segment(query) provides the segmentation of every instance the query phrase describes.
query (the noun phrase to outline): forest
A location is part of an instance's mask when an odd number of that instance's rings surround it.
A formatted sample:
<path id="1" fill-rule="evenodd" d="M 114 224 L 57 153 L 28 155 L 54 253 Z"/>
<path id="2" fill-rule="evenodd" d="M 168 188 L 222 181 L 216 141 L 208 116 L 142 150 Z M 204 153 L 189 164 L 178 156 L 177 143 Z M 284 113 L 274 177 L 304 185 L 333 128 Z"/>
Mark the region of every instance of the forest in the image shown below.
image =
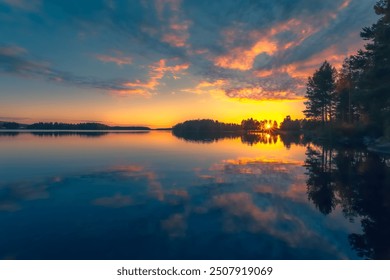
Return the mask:
<path id="1" fill-rule="evenodd" d="M 334 132 L 344 136 L 353 137 L 366 137 L 390 139 L 390 105 L 389 101 L 390 91 L 390 9 L 388 0 L 379 0 L 374 7 L 375 13 L 380 16 L 379 20 L 371 26 L 363 28 L 360 36 L 366 42 L 365 47 L 345 59 L 341 69 L 336 69 L 327 60 L 308 78 L 306 94 L 305 111 L 306 122 L 302 126 L 303 130 L 315 130 L 325 133 Z"/>

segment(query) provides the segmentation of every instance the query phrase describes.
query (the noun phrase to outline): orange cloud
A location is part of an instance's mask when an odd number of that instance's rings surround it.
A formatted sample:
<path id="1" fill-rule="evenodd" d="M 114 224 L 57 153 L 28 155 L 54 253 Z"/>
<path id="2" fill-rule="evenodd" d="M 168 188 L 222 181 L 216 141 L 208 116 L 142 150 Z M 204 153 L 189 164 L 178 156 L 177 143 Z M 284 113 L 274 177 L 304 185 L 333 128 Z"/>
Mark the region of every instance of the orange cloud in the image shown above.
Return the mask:
<path id="1" fill-rule="evenodd" d="M 348 7 L 350 4 L 352 0 L 345 0 L 339 7 L 338 9 L 339 11 L 344 9 Z"/>
<path id="2" fill-rule="evenodd" d="M 283 67 L 285 72 L 286 71 L 291 77 L 305 79 L 313 74 L 316 69 L 323 63 L 325 59 L 334 67 L 339 68 L 342 66 L 344 60 L 347 56 L 350 51 L 344 52 L 340 52 L 337 47 L 334 45 L 327 49 L 303 61 L 299 61 L 288 65 Z"/>
<path id="3" fill-rule="evenodd" d="M 227 81 L 225 80 L 219 79 L 221 80 L 217 80 L 213 82 L 205 81 L 201 81 L 197 86 L 197 88 L 202 88 L 217 87 L 222 86 L 227 84 Z"/>
<path id="4" fill-rule="evenodd" d="M 190 23 L 188 20 L 180 20 L 178 16 L 176 16 L 170 19 L 170 23 L 167 29 L 168 30 L 163 31 L 162 40 L 162 41 L 167 43 L 175 47 L 183 47 L 187 46 L 187 41 L 189 37 L 189 33 L 188 30 Z"/>
<path id="5" fill-rule="evenodd" d="M 225 90 L 220 87 L 225 86 L 229 83 L 226 80 L 220 79 L 213 82 L 205 81 L 201 81 L 198 85 L 193 88 L 182 89 L 181 91 L 184 92 L 188 92 L 197 94 L 201 95 L 202 94 L 209 94 L 215 96 L 224 96 L 225 94 Z"/>
<path id="6" fill-rule="evenodd" d="M 295 92 L 287 90 L 268 90 L 259 86 L 256 87 L 245 87 L 233 88 L 226 90 L 226 95 L 231 98 L 241 99 L 264 100 L 276 100 L 287 99 L 291 100 L 293 99 L 298 100 L 303 98 L 295 93 Z"/>
<path id="7" fill-rule="evenodd" d="M 262 158 L 238 158 L 240 159 L 236 159 L 224 160 L 223 163 L 237 166 L 250 165 L 260 164 L 281 165 L 303 165 L 304 161 L 283 159 Z"/>
<path id="8" fill-rule="evenodd" d="M 249 38 L 255 43 L 248 48 L 240 47 L 234 47 L 235 43 L 240 40 L 244 35 L 238 28 L 231 28 L 223 31 L 224 41 L 225 46 L 231 49 L 228 54 L 216 57 L 214 60 L 215 65 L 223 68 L 239 70 L 248 70 L 252 69 L 255 58 L 260 54 L 265 53 L 272 56 L 280 50 L 285 50 L 299 45 L 307 38 L 319 30 L 319 28 L 314 28 L 313 25 L 298 19 L 290 19 L 290 20 L 277 24 L 268 30 L 258 31 L 252 31 L 244 36 Z M 296 35 L 294 39 L 281 45 L 279 45 L 276 35 L 288 31 Z"/>
<path id="9" fill-rule="evenodd" d="M 182 18 L 182 14 L 180 10 L 181 0 L 158 0 L 154 3 L 156 8 L 158 17 L 162 24 L 162 32 L 161 41 L 167 43 L 172 46 L 177 47 L 183 47 L 187 46 L 187 41 L 189 37 L 188 29 L 191 22 Z M 168 9 L 170 12 L 170 16 L 168 22 L 164 16 L 165 9 Z"/>
<path id="10" fill-rule="evenodd" d="M 241 29 L 235 27 L 226 29 L 222 32 L 224 39 L 223 43 L 227 49 L 230 49 L 227 54 L 216 57 L 212 59 L 215 65 L 222 68 L 240 70 L 244 71 L 252 69 L 255 60 L 257 56 L 263 53 L 270 55 L 275 55 L 280 51 L 284 51 L 291 48 L 298 47 L 305 40 L 320 30 L 323 26 L 328 25 L 330 21 L 335 19 L 338 15 L 333 12 L 328 12 L 319 17 L 312 17 L 308 19 L 299 19 L 295 18 L 277 24 L 268 30 L 252 31 L 244 35 Z M 281 43 L 276 36 L 284 32 L 289 32 L 296 35 L 289 41 Z M 234 47 L 236 43 L 244 38 L 248 38 L 254 43 L 247 48 L 243 47 Z M 271 72 L 258 72 L 254 74 L 259 77 L 271 76 Z M 351 0 L 345 0 L 338 10 L 346 8 L 350 4 Z"/>
<path id="11" fill-rule="evenodd" d="M 249 176 L 261 176 L 264 180 L 268 176 L 269 178 L 276 177 L 280 178 L 282 174 L 289 174 L 292 179 L 286 187 L 279 187 L 283 184 L 281 182 L 278 188 L 274 186 L 269 185 L 267 180 L 261 181 L 256 179 L 254 180 L 258 183 L 253 185 L 253 191 L 256 193 L 272 193 L 273 195 L 277 195 L 297 201 L 307 202 L 306 195 L 307 188 L 305 181 L 307 177 L 298 170 L 303 166 L 304 162 L 300 160 L 272 159 L 267 158 L 241 158 L 237 159 L 224 160 L 219 164 L 214 165 L 211 170 L 223 172 L 228 169 L 230 174 L 233 174 Z M 225 176 L 220 174 L 219 176 Z"/>
<path id="12" fill-rule="evenodd" d="M 184 63 L 172 65 L 168 65 L 168 59 L 162 59 L 157 62 L 149 66 L 149 80 L 144 82 L 140 80 L 130 81 L 132 82 L 127 82 L 123 84 L 123 90 L 119 90 L 114 93 L 123 94 L 137 94 L 146 96 L 150 96 L 156 89 L 160 85 L 160 81 L 165 75 L 169 74 L 176 79 L 181 72 L 189 68 L 189 63 Z"/>
<path id="13" fill-rule="evenodd" d="M 269 210 L 263 211 L 256 206 L 253 201 L 251 194 L 244 192 L 239 193 L 231 193 L 219 195 L 213 197 L 213 205 L 226 208 L 230 213 L 234 215 L 239 217 L 248 216 L 252 217 L 255 221 L 263 222 L 269 220 L 273 220 L 276 218 L 276 214 L 273 210 Z"/>
<path id="14" fill-rule="evenodd" d="M 131 57 L 121 56 L 111 56 L 98 54 L 96 57 L 97 59 L 103 62 L 110 63 L 114 63 L 118 65 L 118 66 L 127 65 L 132 63 L 132 59 Z"/>
<path id="15" fill-rule="evenodd" d="M 162 41 L 167 43 L 173 46 L 178 47 L 183 47 L 186 45 L 186 41 L 188 37 L 188 34 L 182 35 L 180 35 L 172 33 L 165 33 L 167 34 L 163 34 Z"/>
<path id="16" fill-rule="evenodd" d="M 253 66 L 254 60 L 259 54 L 266 53 L 270 55 L 274 54 L 277 50 L 277 46 L 275 42 L 267 39 L 261 39 L 254 44 L 250 49 L 246 49 L 242 47 L 234 48 L 227 54 L 215 58 L 214 61 L 215 65 L 222 68 L 240 70 L 250 70 Z"/>
<path id="17" fill-rule="evenodd" d="M 255 70 L 257 71 L 253 71 L 253 73 L 256 77 L 263 78 L 271 76 L 274 72 L 273 70 Z"/>

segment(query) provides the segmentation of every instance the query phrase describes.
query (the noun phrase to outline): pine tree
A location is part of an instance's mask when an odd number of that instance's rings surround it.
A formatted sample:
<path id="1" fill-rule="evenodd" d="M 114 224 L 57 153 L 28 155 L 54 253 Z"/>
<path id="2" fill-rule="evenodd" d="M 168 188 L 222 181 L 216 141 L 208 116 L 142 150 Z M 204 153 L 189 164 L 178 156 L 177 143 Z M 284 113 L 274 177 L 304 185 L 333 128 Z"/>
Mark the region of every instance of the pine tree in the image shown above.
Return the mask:
<path id="1" fill-rule="evenodd" d="M 305 116 L 313 120 L 321 120 L 322 124 L 332 121 L 334 117 L 335 105 L 335 100 L 336 78 L 337 72 L 335 68 L 330 65 L 326 60 L 316 72 L 308 79 L 306 95 L 307 101 L 305 102 L 306 108 L 304 112 Z"/>
<path id="2" fill-rule="evenodd" d="M 368 123 L 386 133 L 390 135 L 390 45 L 390 7 L 389 0 L 380 0 L 374 7 L 375 12 L 382 17 L 377 22 L 370 27 L 365 27 L 361 33 L 361 37 L 368 42 L 365 47 L 365 50 L 359 53 L 361 66 L 362 74 L 359 81 L 359 89 L 357 93 L 357 98 L 363 113 L 367 119 Z M 388 131 L 386 132 L 386 127 Z"/>

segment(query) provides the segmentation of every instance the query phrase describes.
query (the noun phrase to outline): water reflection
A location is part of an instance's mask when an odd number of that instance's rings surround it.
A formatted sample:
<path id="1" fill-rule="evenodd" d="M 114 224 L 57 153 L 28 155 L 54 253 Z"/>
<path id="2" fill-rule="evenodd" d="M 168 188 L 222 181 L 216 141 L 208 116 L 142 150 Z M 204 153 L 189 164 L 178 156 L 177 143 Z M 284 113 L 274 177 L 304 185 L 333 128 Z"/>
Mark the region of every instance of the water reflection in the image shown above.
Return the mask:
<path id="1" fill-rule="evenodd" d="M 15 137 L 19 135 L 19 132 L 11 131 L 0 131 L 0 137 Z"/>
<path id="2" fill-rule="evenodd" d="M 145 131 L 141 130 L 137 131 L 125 131 L 127 130 L 119 131 L 97 131 L 99 130 L 93 131 L 72 131 L 62 130 L 64 131 L 58 130 L 54 131 L 50 130 L 42 130 L 38 131 L 28 130 L 21 130 L 19 131 L 0 131 L 0 137 L 10 136 L 14 136 L 15 137 L 21 134 L 29 134 L 40 137 L 55 137 L 72 136 L 89 137 L 93 138 L 94 137 L 99 137 L 110 134 L 116 133 L 137 134 L 145 134 L 151 132 L 149 131 Z"/>
<path id="3" fill-rule="evenodd" d="M 0 182 L 0 248 L 0 258 L 11 256 L 21 259 L 262 259 L 321 259 L 390 258 L 389 249 L 390 220 L 389 159 L 366 151 L 302 143 L 300 138 L 289 139 L 263 134 L 230 138 L 205 145 L 177 140 L 168 133 L 151 132 L 147 134 L 106 134 L 92 140 L 73 134 L 61 139 L 54 137 L 17 137 L 13 139 L 1 138 L 7 149 L 7 163 L 0 159 L 5 174 L 12 174 L 8 161 L 12 159 L 21 169 Z M 42 152 L 49 147 L 51 152 L 63 149 L 74 159 L 70 165 L 57 164 L 51 175 L 31 173 L 32 166 L 22 167 L 25 161 L 33 162 L 40 169 L 48 169 L 53 163 L 53 157 L 42 162 Z"/>
<path id="4" fill-rule="evenodd" d="M 245 258 L 309 258 L 349 258 L 339 248 L 329 243 L 316 228 L 318 222 L 315 212 L 311 211 L 304 199 L 304 177 L 299 175 L 302 171 L 302 163 L 298 161 L 271 161 L 264 159 L 237 159 L 223 161 L 201 169 L 178 180 L 178 177 L 167 178 L 143 166 L 135 165 L 122 165 L 86 173 L 51 178 L 31 183 L 0 185 L 2 209 L 8 212 L 7 205 L 15 205 L 14 211 L 23 216 L 27 213 L 49 220 L 56 219 L 55 226 L 32 227 L 22 220 L 32 236 L 44 236 L 50 241 L 41 241 L 28 247 L 41 245 L 38 252 L 47 258 L 218 258 L 226 259 Z M 95 239 L 78 241 L 78 236 L 95 236 L 104 241 L 108 228 L 115 237 L 115 241 L 110 239 L 107 245 L 114 246 L 118 251 L 109 256 L 106 246 L 96 255 L 92 255 Z M 36 251 L 27 251 L 20 248 L 16 255 L 26 258 L 36 258 Z M 11 226 L 3 232 L 20 236 L 19 241 L 25 242 L 23 233 L 14 231 Z M 48 210 L 50 214 L 42 214 L 32 203 Z M 74 251 L 66 250 L 57 244 L 60 240 Z M 12 223 L 21 222 L 20 217 L 15 214 L 16 220 Z M 4 246 L 6 253 L 12 242 Z M 46 249 L 46 242 L 55 243 Z M 153 254 L 147 249 L 153 244 Z M 53 255 L 52 248 L 59 252 Z"/>
<path id="5" fill-rule="evenodd" d="M 32 132 L 28 132 L 35 136 L 42 137 L 57 137 L 72 136 L 89 137 L 93 138 L 94 137 L 100 137 L 108 134 L 108 132 L 104 132 L 94 131 L 90 132 L 84 131 L 76 131 L 78 132 L 70 131 L 34 131 Z"/>
<path id="6" fill-rule="evenodd" d="M 176 138 L 182 139 L 188 142 L 203 143 L 209 143 L 218 142 L 219 140 L 226 139 L 232 139 L 239 138 L 241 134 L 242 133 L 232 132 L 206 132 L 192 131 L 188 131 L 184 133 L 172 132 L 172 133 Z"/>
<path id="7" fill-rule="evenodd" d="M 260 143 L 263 144 L 276 144 L 278 141 L 278 135 L 273 134 L 261 133 L 246 133 L 242 135 L 241 138 L 242 143 L 244 143 L 252 146 Z"/>
<path id="8" fill-rule="evenodd" d="M 280 138 L 284 145 L 287 149 L 290 149 L 292 145 L 305 145 L 308 143 L 304 140 L 303 135 L 302 135 L 298 133 L 282 133 L 281 135 L 280 133 Z"/>
<path id="9" fill-rule="evenodd" d="M 180 133 L 172 131 L 172 134 L 176 137 L 184 140 L 188 142 L 203 143 L 212 143 L 217 142 L 224 139 L 233 139 L 240 138 L 242 143 L 252 146 L 258 144 L 276 144 L 278 141 L 278 135 L 274 134 L 264 133 L 251 133 L 231 132 L 227 132 L 211 133 L 203 132 L 201 133 L 197 131 L 187 131 L 186 133 L 180 132 Z"/>
<path id="10" fill-rule="evenodd" d="M 390 187 L 390 174 L 389 159 L 384 156 L 362 150 L 358 150 L 310 145 L 307 149 L 307 158 L 305 164 L 307 171 L 307 191 L 308 197 L 321 212 L 326 215 L 331 213 L 339 205 L 347 219 L 353 220 L 359 218 L 363 233 L 351 233 L 348 238 L 352 247 L 360 257 L 371 259 L 390 259 Z"/>

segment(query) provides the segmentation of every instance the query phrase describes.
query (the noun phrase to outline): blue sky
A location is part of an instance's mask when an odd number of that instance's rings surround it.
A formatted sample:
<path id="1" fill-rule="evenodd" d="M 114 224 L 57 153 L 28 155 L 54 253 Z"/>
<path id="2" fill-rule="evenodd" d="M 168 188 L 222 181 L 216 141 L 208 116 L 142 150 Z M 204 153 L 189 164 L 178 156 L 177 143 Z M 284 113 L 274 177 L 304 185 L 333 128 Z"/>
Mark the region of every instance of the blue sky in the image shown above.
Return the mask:
<path id="1" fill-rule="evenodd" d="M 363 47 L 364 42 L 359 37 L 360 30 L 376 21 L 377 17 L 373 11 L 374 0 L 340 0 L 318 1 L 304 0 L 254 1 L 236 0 L 214 1 L 192 0 L 119 1 L 99 0 L 69 1 L 55 0 L 0 0 L 0 119 L 21 119 L 27 122 L 41 120 L 78 121 L 91 120 L 119 124 L 139 124 L 164 127 L 189 118 L 217 118 L 223 121 L 236 121 L 249 116 L 280 119 L 288 114 L 299 117 L 301 113 L 306 78 L 326 59 L 338 68 L 346 56 Z"/>

